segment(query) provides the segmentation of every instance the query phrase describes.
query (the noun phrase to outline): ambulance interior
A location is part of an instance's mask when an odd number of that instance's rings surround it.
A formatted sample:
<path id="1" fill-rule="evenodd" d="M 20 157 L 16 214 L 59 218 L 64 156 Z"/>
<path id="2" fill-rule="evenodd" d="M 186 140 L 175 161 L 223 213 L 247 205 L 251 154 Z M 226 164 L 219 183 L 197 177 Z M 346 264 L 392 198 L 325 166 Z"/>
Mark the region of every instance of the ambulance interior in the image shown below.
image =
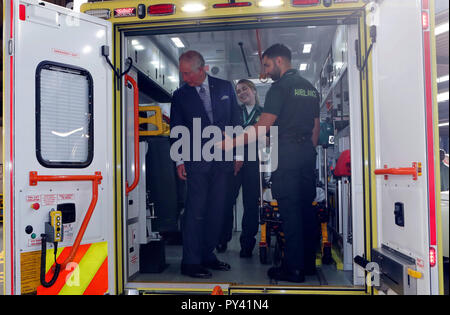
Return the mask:
<path id="1" fill-rule="evenodd" d="M 137 80 L 139 91 L 140 118 L 151 117 L 158 114 L 148 105 L 161 108 L 163 130 L 157 135 L 144 135 L 144 131 L 158 129 L 152 124 L 140 124 L 141 178 L 137 189 L 128 195 L 124 220 L 127 279 L 129 285 L 143 283 L 157 286 L 162 283 L 223 283 L 238 286 L 326 286 L 351 287 L 364 285 L 364 270 L 353 263 L 353 258 L 364 253 L 364 218 L 361 183 L 362 179 L 362 168 L 360 127 L 360 73 L 356 68 L 355 43 L 359 33 L 357 24 L 320 23 L 311 21 L 281 27 L 274 25 L 262 28 L 227 29 L 223 28 L 190 30 L 174 33 L 170 31 L 131 31 L 124 34 L 122 47 L 124 64 L 127 57 L 133 58 L 133 65 L 129 74 Z M 261 68 L 258 46 L 263 50 L 276 43 L 283 43 L 292 50 L 292 67 L 296 69 L 316 87 L 321 96 L 321 135 L 320 144 L 317 148 L 317 192 L 318 210 L 325 210 L 321 225 L 318 229 L 321 242 L 317 244 L 317 275 L 307 277 L 305 283 L 271 282 L 267 276 L 267 271 L 274 262 L 275 240 L 274 236 L 266 261 L 262 261 L 259 246 L 260 233 L 251 259 L 239 258 L 239 239 L 243 211 L 241 190 L 234 209 L 233 238 L 225 253 L 216 253 L 218 259 L 231 264 L 231 271 L 213 271 L 212 279 L 196 279 L 181 275 L 182 241 L 180 232 L 180 217 L 183 212 L 185 193 L 185 183 L 177 178 L 174 163 L 170 158 L 169 130 L 171 94 L 182 84 L 178 69 L 178 57 L 186 50 L 197 50 L 204 56 L 209 74 L 235 83 L 240 79 L 251 79 L 256 85 L 259 99 L 263 105 L 271 81 L 259 79 Z M 125 154 L 128 182 L 133 179 L 133 143 L 130 125 L 132 121 L 133 88 L 129 84 L 124 97 L 125 105 L 123 110 L 126 117 L 124 136 L 126 140 Z M 353 175 L 338 176 L 333 173 L 339 158 L 345 150 L 350 150 L 353 161 L 358 161 L 352 167 Z"/>

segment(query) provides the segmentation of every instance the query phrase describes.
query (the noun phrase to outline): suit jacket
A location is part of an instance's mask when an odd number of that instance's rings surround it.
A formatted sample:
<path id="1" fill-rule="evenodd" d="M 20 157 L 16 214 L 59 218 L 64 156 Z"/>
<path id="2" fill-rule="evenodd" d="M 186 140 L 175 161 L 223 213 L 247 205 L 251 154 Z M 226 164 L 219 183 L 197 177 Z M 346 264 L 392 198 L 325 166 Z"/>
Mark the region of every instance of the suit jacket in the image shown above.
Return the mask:
<path id="1" fill-rule="evenodd" d="M 225 129 L 225 126 L 236 126 L 241 124 L 241 115 L 240 110 L 232 84 L 228 81 L 208 76 L 211 101 L 213 112 L 213 123 L 210 122 L 202 101 L 195 87 L 185 84 L 175 91 L 172 98 L 170 124 L 171 130 L 177 126 L 184 126 L 190 131 L 190 161 L 184 161 L 186 172 L 206 172 L 213 166 L 226 171 L 233 171 L 233 162 L 225 162 L 225 153 L 221 151 L 222 161 L 205 161 L 201 154 L 197 153 L 196 160 L 200 157 L 200 161 L 194 161 L 194 150 L 196 147 L 193 142 L 201 143 L 201 148 L 214 137 L 212 135 L 208 138 L 202 138 L 201 136 L 205 127 L 213 125 L 219 127 L 222 133 Z M 194 129 L 193 123 L 195 118 L 201 119 L 201 127 L 200 131 Z M 172 144 L 180 139 L 179 138 L 171 138 Z M 220 138 L 223 139 L 223 134 Z"/>

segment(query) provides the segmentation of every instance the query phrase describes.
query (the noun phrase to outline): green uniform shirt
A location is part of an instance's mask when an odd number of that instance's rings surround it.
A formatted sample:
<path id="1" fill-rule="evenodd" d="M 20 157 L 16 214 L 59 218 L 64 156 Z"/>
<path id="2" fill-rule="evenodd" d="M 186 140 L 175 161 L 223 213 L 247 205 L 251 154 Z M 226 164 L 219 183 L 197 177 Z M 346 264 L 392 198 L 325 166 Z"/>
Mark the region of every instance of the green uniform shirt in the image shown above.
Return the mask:
<path id="1" fill-rule="evenodd" d="M 243 128 L 253 125 L 257 123 L 262 112 L 262 107 L 256 104 L 255 104 L 251 112 L 249 113 L 248 113 L 245 105 L 241 105 L 242 117 L 242 124 Z"/>
<path id="2" fill-rule="evenodd" d="M 311 136 L 314 125 L 314 119 L 319 118 L 320 110 L 320 103 L 319 94 L 312 84 L 301 76 L 298 70 L 290 69 L 284 73 L 282 77 L 277 81 L 273 83 L 266 95 L 263 112 L 270 113 L 278 116 L 273 126 L 278 126 L 278 133 L 279 137 L 307 137 Z"/>

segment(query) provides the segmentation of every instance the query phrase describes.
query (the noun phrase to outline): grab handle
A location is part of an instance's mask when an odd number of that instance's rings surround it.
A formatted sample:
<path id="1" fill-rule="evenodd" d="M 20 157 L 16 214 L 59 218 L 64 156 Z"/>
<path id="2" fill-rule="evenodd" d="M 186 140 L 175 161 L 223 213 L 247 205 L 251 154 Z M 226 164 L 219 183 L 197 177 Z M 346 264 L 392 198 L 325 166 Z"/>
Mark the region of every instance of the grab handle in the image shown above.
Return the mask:
<path id="1" fill-rule="evenodd" d="M 139 93 L 137 84 L 135 80 L 130 76 L 126 74 L 125 77 L 125 85 L 128 81 L 132 84 L 134 91 L 134 158 L 135 166 L 134 179 L 130 187 L 128 184 L 128 181 L 126 181 L 126 196 L 130 192 L 135 189 L 139 181 L 140 175 L 140 164 L 139 141 Z"/>
<path id="2" fill-rule="evenodd" d="M 413 179 L 413 180 L 417 180 L 419 175 L 420 177 L 421 175 L 421 163 L 413 162 L 412 167 L 398 168 L 390 168 L 386 165 L 385 164 L 383 169 L 377 169 L 374 171 L 375 175 L 384 175 L 386 180 L 388 179 L 388 175 L 412 175 Z"/>
<path id="3" fill-rule="evenodd" d="M 72 261 L 75 256 L 82 239 L 86 230 L 98 200 L 98 186 L 103 178 L 100 172 L 95 172 L 95 175 L 39 175 L 35 172 L 31 171 L 30 174 L 30 186 L 36 186 L 38 182 L 43 181 L 92 181 L 92 199 L 87 212 L 84 218 L 79 231 L 69 254 L 65 261 L 61 265 L 61 269 L 64 269 L 67 264 Z"/>

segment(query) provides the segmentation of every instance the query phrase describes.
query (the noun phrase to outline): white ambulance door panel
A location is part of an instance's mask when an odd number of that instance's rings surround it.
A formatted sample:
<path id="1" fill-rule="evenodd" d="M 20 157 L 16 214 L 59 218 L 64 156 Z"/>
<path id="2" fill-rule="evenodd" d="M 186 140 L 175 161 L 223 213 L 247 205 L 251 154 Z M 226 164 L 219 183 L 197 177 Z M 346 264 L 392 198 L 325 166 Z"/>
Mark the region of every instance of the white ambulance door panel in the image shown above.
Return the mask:
<path id="1" fill-rule="evenodd" d="M 383 1 L 376 5 L 373 13 L 368 15 L 368 23 L 376 24 L 377 34 L 372 53 L 373 61 L 374 129 L 376 169 L 412 168 L 414 163 L 422 163 L 422 174 L 416 178 L 411 175 L 388 175 L 387 179 L 381 174 L 376 176 L 377 208 L 377 230 L 378 248 L 385 246 L 412 259 L 413 267 L 423 275 L 417 281 L 417 289 L 411 288 L 413 294 L 430 294 L 429 224 L 430 203 L 427 161 L 427 136 L 425 90 L 424 55 L 421 1 L 397 0 L 395 1 Z M 383 272 L 399 281 L 402 277 L 385 266 Z"/>
<path id="2" fill-rule="evenodd" d="M 81 276 L 91 273 L 88 277 L 94 277 L 102 265 L 107 264 L 108 280 L 105 293 L 114 293 L 114 237 L 113 190 L 112 96 L 112 72 L 101 52 L 101 46 L 112 46 L 111 24 L 106 21 L 40 1 L 12 1 L 5 16 L 13 21 L 7 21 L 12 29 L 11 53 L 8 57 L 8 77 L 12 103 L 8 99 L 5 131 L 8 138 L 6 160 L 8 171 L 8 207 L 10 223 L 6 235 L 9 253 L 8 262 L 10 271 L 5 282 L 7 294 L 22 294 L 34 288 L 24 288 L 27 283 L 23 274 L 25 270 L 21 267 L 28 263 L 26 253 L 41 251 L 41 234 L 45 232 L 45 223 L 49 221 L 49 212 L 64 203 L 75 204 L 75 218 L 64 225 L 63 241 L 59 243 L 59 249 L 72 248 L 84 222 L 89 222 L 79 246 L 92 246 L 78 262 Z M 80 286 L 63 285 L 57 293 L 83 294 L 87 287 L 94 285 L 88 281 Z M 98 198 L 89 221 L 85 219 L 93 199 L 95 182 L 98 183 Z M 38 180 L 30 183 L 30 172 L 35 172 Z M 72 177 L 77 175 L 88 176 L 96 180 Z M 61 181 L 55 181 L 56 176 L 69 176 Z M 98 266 L 91 265 L 92 253 Z M 47 249 L 53 246 L 48 242 Z M 87 269 L 81 268 L 86 263 Z M 43 176 L 49 176 L 46 181 Z"/>

